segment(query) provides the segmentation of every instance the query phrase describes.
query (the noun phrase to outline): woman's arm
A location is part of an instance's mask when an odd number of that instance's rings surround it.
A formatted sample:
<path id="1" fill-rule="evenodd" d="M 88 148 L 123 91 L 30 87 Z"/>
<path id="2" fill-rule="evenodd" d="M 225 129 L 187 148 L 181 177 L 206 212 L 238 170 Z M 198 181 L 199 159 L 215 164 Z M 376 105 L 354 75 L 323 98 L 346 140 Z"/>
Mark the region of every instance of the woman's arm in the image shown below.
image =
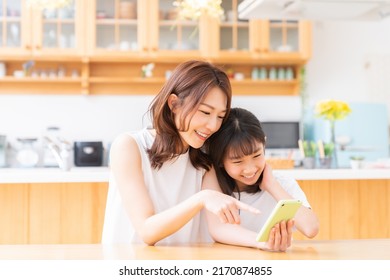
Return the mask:
<path id="1" fill-rule="evenodd" d="M 239 222 L 238 208 L 254 212 L 258 211 L 232 198 L 221 193 L 209 190 L 205 190 L 198 193 L 177 205 L 160 213 L 156 213 L 147 189 L 144 182 L 144 177 L 142 169 L 141 158 L 138 146 L 135 141 L 131 136 L 125 134 L 118 137 L 112 144 L 110 155 L 110 165 L 121 195 L 125 210 L 129 217 L 137 233 L 147 245 L 153 245 L 160 240 L 172 234 L 181 228 L 197 214 L 204 207 L 218 216 L 223 222 L 235 223 Z"/>
<path id="2" fill-rule="evenodd" d="M 266 242 L 256 242 L 257 233 L 236 224 L 223 224 L 214 214 L 207 211 L 206 214 L 209 231 L 214 240 L 221 243 L 240 246 L 251 247 L 269 251 L 285 251 L 291 245 L 293 221 L 285 222 L 275 225 L 273 229 L 271 230 L 269 240 Z M 214 169 L 213 169 L 205 174 L 202 185 L 202 189 L 208 189 L 221 192 Z"/>
<path id="3" fill-rule="evenodd" d="M 316 215 L 313 210 L 302 205 L 298 210 L 295 216 L 294 220 L 296 228 L 303 234 L 307 237 L 311 238 L 315 237 L 318 233 L 319 229 L 319 224 L 318 219 Z M 260 186 L 261 190 L 269 192 L 277 201 L 284 199 L 294 199 L 279 183 L 275 178 L 272 173 L 272 168 L 266 163 L 263 173 L 263 180 Z"/>

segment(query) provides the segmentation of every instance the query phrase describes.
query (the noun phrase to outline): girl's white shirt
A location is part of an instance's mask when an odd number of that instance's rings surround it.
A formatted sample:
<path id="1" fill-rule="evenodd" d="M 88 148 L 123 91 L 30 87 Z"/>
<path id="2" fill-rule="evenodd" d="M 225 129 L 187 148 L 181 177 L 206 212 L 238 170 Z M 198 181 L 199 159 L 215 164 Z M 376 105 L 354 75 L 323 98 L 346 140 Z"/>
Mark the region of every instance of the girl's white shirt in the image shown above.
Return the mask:
<path id="1" fill-rule="evenodd" d="M 271 213 L 277 202 L 269 193 L 264 191 L 261 191 L 256 193 L 252 193 L 240 192 L 240 194 L 233 192 L 234 196 L 241 201 L 254 207 L 260 210 L 261 214 L 253 214 L 246 211 L 240 211 L 241 226 L 256 232 L 259 232 L 262 227 Z M 294 199 L 298 199 L 302 201 L 302 205 L 310 208 L 310 205 L 307 199 L 305 194 L 294 179 L 276 174 L 274 175 L 276 179 L 286 192 L 290 194 Z"/>
<path id="2" fill-rule="evenodd" d="M 137 142 L 140 152 L 145 183 L 154 206 L 155 213 L 159 213 L 176 205 L 195 194 L 201 190 L 202 179 L 205 172 L 203 169 L 197 170 L 191 163 L 188 152 L 179 156 L 173 160 L 164 163 L 162 167 L 158 170 L 151 167 L 150 161 L 146 150 L 152 146 L 154 140 L 154 136 L 151 130 L 146 128 L 142 130 L 134 133 L 129 133 Z M 142 243 L 142 241 L 135 231 L 129 218 L 124 209 L 119 191 L 112 172 L 110 176 L 104 223 L 102 237 L 102 244 L 125 243 Z M 213 242 L 208 232 L 205 217 L 203 210 L 180 229 L 180 230 L 155 244 L 194 243 Z"/>

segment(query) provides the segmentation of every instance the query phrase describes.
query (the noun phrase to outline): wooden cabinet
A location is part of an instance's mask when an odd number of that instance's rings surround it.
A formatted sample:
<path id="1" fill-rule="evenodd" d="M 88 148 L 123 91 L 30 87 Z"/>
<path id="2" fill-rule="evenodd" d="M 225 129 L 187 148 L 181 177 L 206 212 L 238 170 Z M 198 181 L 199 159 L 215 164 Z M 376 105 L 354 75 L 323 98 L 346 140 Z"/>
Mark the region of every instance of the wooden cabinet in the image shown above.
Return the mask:
<path id="1" fill-rule="evenodd" d="M 390 180 L 305 180 L 299 182 L 309 201 L 312 207 L 318 216 L 320 221 L 320 231 L 318 235 L 315 239 L 321 240 L 334 239 L 347 239 L 386 238 L 390 238 L 390 225 L 388 221 L 390 220 Z M 298 232 L 295 236 L 296 239 L 305 239 Z"/>
<path id="2" fill-rule="evenodd" d="M 99 243 L 101 238 L 108 187 L 108 183 L 39 183 L 19 184 L 0 184 L 0 244 L 38 244 L 81 243 Z M 320 222 L 320 232 L 314 239 L 321 240 L 356 239 L 390 238 L 390 180 L 386 179 L 376 180 L 303 180 L 299 182 Z M 306 239 L 297 231 L 294 235 L 294 239 L 301 240 Z"/>
<path id="3" fill-rule="evenodd" d="M 300 91 L 300 71 L 310 57 L 311 35 L 310 23 L 306 21 L 277 22 L 261 20 L 242 21 L 237 18 L 237 8 L 241 0 L 233 0 L 221 1 L 226 15 L 221 21 L 203 14 L 198 21 L 175 19 L 177 12 L 171 0 L 108 0 L 76 0 L 70 9 L 38 12 L 26 7 L 25 1 L 3 1 L 7 4 L 12 3 L 20 3 L 20 11 L 11 17 L 4 13 L 0 22 L 3 26 L 0 46 L 0 61 L 5 61 L 7 68 L 7 76 L 0 79 L 0 93 L 40 93 L 89 94 L 156 94 L 165 81 L 165 76 L 181 62 L 191 59 L 207 60 L 220 66 L 231 75 L 234 95 L 298 95 Z M 45 72 L 50 73 L 62 67 L 67 69 L 65 76 L 55 76 L 56 79 L 36 79 L 30 76 L 19 78 L 13 77 L 14 70 L 22 70 L 22 64 L 29 60 L 35 60 L 35 72 Z M 154 62 L 155 68 L 153 78 L 146 79 L 142 77 L 141 66 Z M 14 41 L 9 38 L 8 25 L 20 26 L 20 38 Z M 253 74 L 261 70 L 263 74 Z"/>
<path id="4" fill-rule="evenodd" d="M 76 0 L 68 7 L 60 9 L 46 9 L 42 10 L 35 7 L 29 7 L 26 0 L 3 0 L 0 16 L 0 35 L 0 55 L 9 55 L 8 60 L 15 56 L 24 55 L 26 59 L 43 56 L 53 56 L 53 61 L 59 56 L 79 56 L 84 54 L 84 39 L 85 33 L 83 28 L 84 12 L 86 12 L 83 0 Z"/>
<path id="5" fill-rule="evenodd" d="M 35 7 L 29 7 L 26 0 L 3 0 L 0 9 L 0 60 L 6 64 L 6 76 L 0 78 L 1 93 L 55 93 L 78 94 L 83 93 L 83 85 L 81 75 L 82 69 L 82 57 L 85 53 L 85 30 L 84 26 L 85 0 L 76 0 L 68 7 L 60 9 L 41 10 Z"/>
<path id="6" fill-rule="evenodd" d="M 135 56 L 146 55 L 148 51 L 148 47 L 149 35 L 147 31 L 149 24 L 146 20 L 146 14 L 149 0 L 143 1 L 131 0 L 133 1 L 125 1 L 111 0 L 107 1 L 101 0 L 88 1 L 87 25 L 88 33 L 87 52 L 89 56 L 97 57 L 124 56 Z M 155 17 L 152 13 L 151 18 Z"/>
<path id="7" fill-rule="evenodd" d="M 72 244 L 79 243 L 100 243 L 103 224 L 108 184 L 106 183 L 34 183 L 30 184 L 0 184 L 0 226 L 2 230 L 0 232 L 0 244 Z"/>

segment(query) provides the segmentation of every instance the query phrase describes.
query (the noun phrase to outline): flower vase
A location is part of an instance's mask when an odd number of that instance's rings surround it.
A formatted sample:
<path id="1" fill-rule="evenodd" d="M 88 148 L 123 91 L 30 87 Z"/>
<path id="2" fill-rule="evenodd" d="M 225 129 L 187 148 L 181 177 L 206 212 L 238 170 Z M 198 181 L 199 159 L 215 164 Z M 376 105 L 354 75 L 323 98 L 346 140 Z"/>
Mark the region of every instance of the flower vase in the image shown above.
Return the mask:
<path id="1" fill-rule="evenodd" d="M 333 155 L 332 154 L 334 164 L 334 168 L 338 168 L 337 151 L 336 141 L 335 136 L 335 121 L 330 121 L 331 135 L 331 142 L 334 144 Z"/>

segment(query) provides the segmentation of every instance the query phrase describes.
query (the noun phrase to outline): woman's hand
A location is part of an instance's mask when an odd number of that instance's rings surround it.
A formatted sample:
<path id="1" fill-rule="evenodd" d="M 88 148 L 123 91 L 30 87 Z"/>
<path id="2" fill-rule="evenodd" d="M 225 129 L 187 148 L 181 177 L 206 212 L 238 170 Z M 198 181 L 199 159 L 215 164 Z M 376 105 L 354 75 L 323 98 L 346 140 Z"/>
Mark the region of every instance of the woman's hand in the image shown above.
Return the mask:
<path id="1" fill-rule="evenodd" d="M 291 245 L 292 239 L 292 231 L 294 224 L 294 220 L 289 220 L 288 222 L 284 221 L 281 222 L 275 225 L 270 232 L 269 238 L 267 242 L 262 242 L 259 247 L 263 250 L 277 252 L 283 252 L 287 250 Z"/>
<path id="2" fill-rule="evenodd" d="M 239 224 L 240 220 L 239 211 L 241 210 L 248 211 L 252 213 L 259 214 L 260 212 L 259 210 L 246 204 L 241 202 L 233 197 L 226 195 L 218 191 L 210 190 L 202 190 L 202 198 L 203 207 L 217 216 L 222 223 Z"/>

